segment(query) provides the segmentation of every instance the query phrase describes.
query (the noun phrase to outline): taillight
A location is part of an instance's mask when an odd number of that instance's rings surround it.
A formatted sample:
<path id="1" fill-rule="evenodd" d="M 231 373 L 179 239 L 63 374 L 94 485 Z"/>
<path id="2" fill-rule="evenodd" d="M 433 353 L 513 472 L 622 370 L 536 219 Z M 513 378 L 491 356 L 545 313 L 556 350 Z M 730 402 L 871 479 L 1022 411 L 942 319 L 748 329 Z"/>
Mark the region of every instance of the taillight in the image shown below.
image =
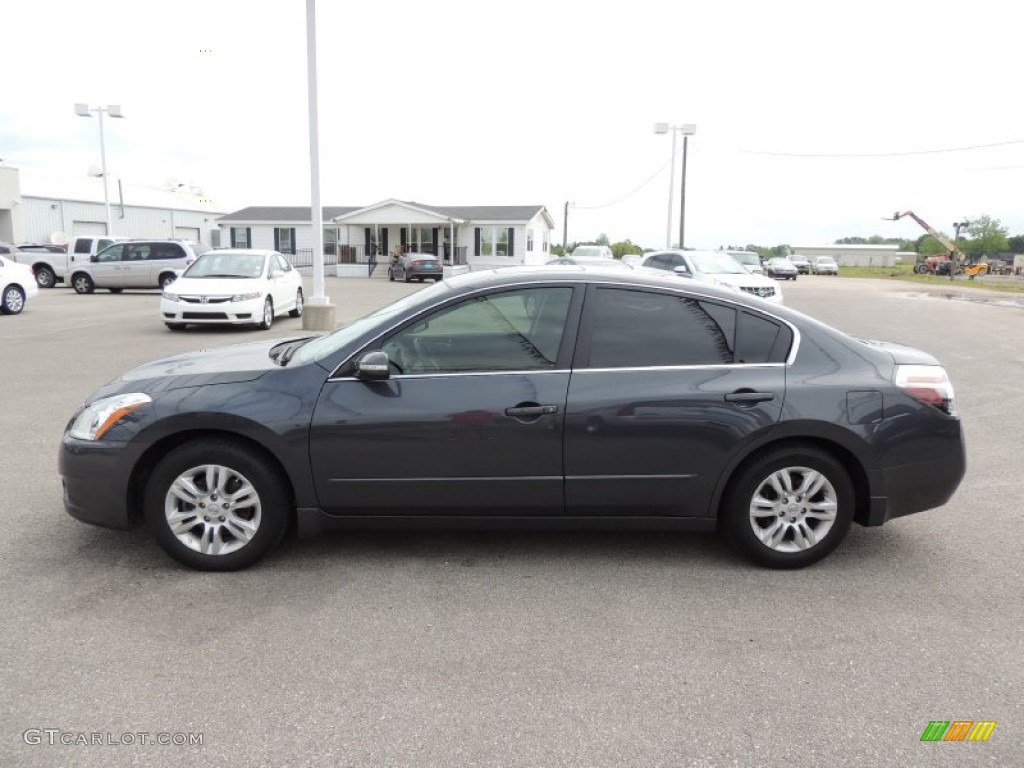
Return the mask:
<path id="1" fill-rule="evenodd" d="M 953 417 L 958 416 L 953 386 L 945 370 L 941 366 L 919 365 L 897 365 L 893 382 L 910 396 L 922 403 L 933 406 Z"/>

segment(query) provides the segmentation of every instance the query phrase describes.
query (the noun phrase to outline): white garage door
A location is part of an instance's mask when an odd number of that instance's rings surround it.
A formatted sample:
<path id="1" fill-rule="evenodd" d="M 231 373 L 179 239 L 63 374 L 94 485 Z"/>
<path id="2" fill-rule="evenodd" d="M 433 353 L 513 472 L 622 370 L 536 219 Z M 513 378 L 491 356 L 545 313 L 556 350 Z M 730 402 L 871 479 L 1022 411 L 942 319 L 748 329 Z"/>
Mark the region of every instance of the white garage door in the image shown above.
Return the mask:
<path id="1" fill-rule="evenodd" d="M 73 221 L 73 235 L 107 235 L 107 228 L 105 222 L 81 221 Z"/>
<path id="2" fill-rule="evenodd" d="M 200 232 L 199 228 L 184 227 L 176 226 L 174 238 L 196 241 L 200 241 Z"/>

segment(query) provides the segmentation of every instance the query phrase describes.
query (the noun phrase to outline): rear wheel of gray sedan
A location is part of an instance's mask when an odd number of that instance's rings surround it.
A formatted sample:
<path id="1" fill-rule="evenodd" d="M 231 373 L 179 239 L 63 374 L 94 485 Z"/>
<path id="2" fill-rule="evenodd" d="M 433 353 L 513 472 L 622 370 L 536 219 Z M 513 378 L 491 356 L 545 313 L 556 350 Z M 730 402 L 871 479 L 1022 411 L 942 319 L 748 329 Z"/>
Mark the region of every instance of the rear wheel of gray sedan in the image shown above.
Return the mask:
<path id="1" fill-rule="evenodd" d="M 289 316 L 295 318 L 302 317 L 304 306 L 304 299 L 302 290 L 298 289 L 296 294 L 295 307 L 289 311 Z"/>
<path id="2" fill-rule="evenodd" d="M 722 524 L 729 538 L 738 549 L 760 565 L 781 569 L 801 568 L 821 560 L 837 547 L 847 533 L 853 517 L 854 491 L 848 473 L 832 455 L 810 445 L 789 445 L 768 451 L 745 466 L 731 481 L 722 512 Z"/>
<path id="3" fill-rule="evenodd" d="M 182 445 L 168 453 L 156 467 L 148 483 L 144 504 L 146 521 L 157 542 L 171 557 L 193 568 L 210 571 L 225 571 L 241 569 L 252 565 L 276 546 L 284 535 L 288 523 L 290 501 L 278 471 L 266 459 L 231 441 L 201 440 Z"/>

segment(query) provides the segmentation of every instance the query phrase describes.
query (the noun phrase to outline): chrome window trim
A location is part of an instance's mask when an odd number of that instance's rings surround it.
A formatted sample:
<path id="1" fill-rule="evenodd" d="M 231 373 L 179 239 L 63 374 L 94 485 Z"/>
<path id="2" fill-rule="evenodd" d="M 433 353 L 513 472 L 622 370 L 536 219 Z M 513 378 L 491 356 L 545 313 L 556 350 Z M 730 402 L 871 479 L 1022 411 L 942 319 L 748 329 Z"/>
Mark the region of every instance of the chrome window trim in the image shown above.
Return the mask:
<path id="1" fill-rule="evenodd" d="M 577 282 L 557 281 L 537 279 L 498 288 L 492 286 L 482 287 L 460 295 L 454 298 L 463 299 L 490 292 L 501 292 L 527 287 L 568 287 L 572 288 L 593 286 L 615 288 L 623 290 L 662 290 L 687 298 L 699 297 L 707 300 L 726 304 L 741 310 L 754 311 L 788 327 L 794 335 L 790 351 L 785 363 L 759 364 L 736 364 L 705 366 L 666 366 L 671 368 L 736 367 L 792 365 L 795 361 L 802 339 L 799 329 L 789 321 L 759 307 L 751 307 L 727 297 L 722 297 L 699 292 L 699 286 L 686 286 L 681 289 L 672 285 L 653 285 L 596 281 L 583 279 Z M 354 377 L 336 376 L 337 371 L 379 340 L 401 326 L 453 300 L 450 296 L 426 306 L 416 314 L 392 324 L 376 335 L 335 367 L 327 381 L 355 380 L 363 381 Z M 467 372 L 444 374 L 411 374 L 407 377 L 467 375 L 490 375 L 506 373 L 529 373 L 556 372 L 535 370 L 522 372 Z M 629 367 L 608 369 L 576 369 L 573 373 L 588 370 L 629 370 Z"/>

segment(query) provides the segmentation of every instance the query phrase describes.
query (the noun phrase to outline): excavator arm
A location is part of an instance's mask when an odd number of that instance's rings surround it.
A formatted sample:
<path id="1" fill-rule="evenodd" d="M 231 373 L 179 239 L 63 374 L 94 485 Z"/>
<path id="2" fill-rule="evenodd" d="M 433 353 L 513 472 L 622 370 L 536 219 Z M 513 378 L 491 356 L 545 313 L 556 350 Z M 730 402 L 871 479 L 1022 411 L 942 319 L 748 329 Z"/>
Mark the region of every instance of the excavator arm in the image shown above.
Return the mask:
<path id="1" fill-rule="evenodd" d="M 912 211 L 906 211 L 904 212 L 897 212 L 893 215 L 892 220 L 897 221 L 904 217 L 910 217 L 915 221 L 929 234 L 943 246 L 951 256 L 959 263 L 965 261 L 965 255 L 951 242 L 945 237 Z"/>

